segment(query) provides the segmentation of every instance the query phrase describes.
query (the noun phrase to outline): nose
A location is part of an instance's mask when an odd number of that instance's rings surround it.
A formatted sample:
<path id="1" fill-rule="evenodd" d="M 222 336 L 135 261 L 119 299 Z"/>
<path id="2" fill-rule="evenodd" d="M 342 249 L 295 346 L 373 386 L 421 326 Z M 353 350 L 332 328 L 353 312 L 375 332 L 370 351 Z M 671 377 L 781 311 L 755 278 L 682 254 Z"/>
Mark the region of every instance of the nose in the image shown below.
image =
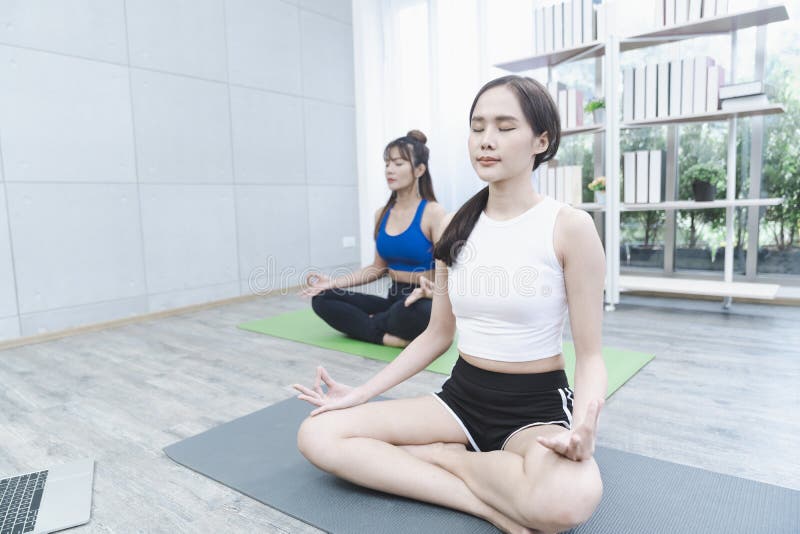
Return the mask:
<path id="1" fill-rule="evenodd" d="M 496 148 L 496 142 L 492 128 L 485 128 L 480 140 L 481 148 L 483 150 Z"/>

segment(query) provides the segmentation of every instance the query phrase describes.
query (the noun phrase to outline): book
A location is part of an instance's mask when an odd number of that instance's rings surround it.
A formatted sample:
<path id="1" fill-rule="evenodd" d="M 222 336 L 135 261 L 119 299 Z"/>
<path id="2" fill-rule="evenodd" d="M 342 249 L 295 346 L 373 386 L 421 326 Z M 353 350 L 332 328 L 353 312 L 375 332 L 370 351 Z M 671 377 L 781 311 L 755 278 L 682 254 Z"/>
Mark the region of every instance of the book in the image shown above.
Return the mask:
<path id="1" fill-rule="evenodd" d="M 681 112 L 682 82 L 682 60 L 674 60 L 669 62 L 670 68 L 669 95 L 669 116 L 680 116 Z"/>
<path id="2" fill-rule="evenodd" d="M 649 152 L 646 150 L 640 150 L 635 152 L 636 156 L 635 185 L 636 193 L 635 195 L 636 203 L 648 203 L 649 191 L 648 180 L 649 164 L 648 160 Z"/>
<path id="3" fill-rule="evenodd" d="M 538 8 L 534 7 L 532 11 L 532 31 L 533 41 L 532 45 L 533 55 L 537 56 L 543 52 L 539 50 L 538 25 Z"/>
<path id="4" fill-rule="evenodd" d="M 564 30 L 563 26 L 564 18 L 564 2 L 554 4 L 554 50 L 558 51 L 565 47 L 564 38 Z"/>
<path id="5" fill-rule="evenodd" d="M 654 22 L 654 26 L 657 28 L 663 27 L 665 24 L 665 0 L 654 0 L 655 4 Z"/>
<path id="6" fill-rule="evenodd" d="M 717 0 L 716 5 L 716 15 L 719 16 L 726 15 L 728 12 L 728 0 Z"/>
<path id="7" fill-rule="evenodd" d="M 582 0 L 581 3 L 582 7 L 581 11 L 582 25 L 582 31 L 583 43 L 588 43 L 595 40 L 594 29 L 594 13 L 592 0 Z"/>
<path id="8" fill-rule="evenodd" d="M 708 68 L 706 106 L 706 111 L 717 111 L 719 108 L 719 88 L 724 79 L 724 70 L 722 66 L 715 65 Z"/>
<path id="9" fill-rule="evenodd" d="M 675 0 L 665 0 L 665 26 L 671 26 L 675 25 L 676 17 L 676 9 Z"/>
<path id="10" fill-rule="evenodd" d="M 572 27 L 573 41 L 575 46 L 581 45 L 584 41 L 582 35 L 582 0 L 571 0 L 572 4 Z"/>
<path id="11" fill-rule="evenodd" d="M 605 40 L 606 36 L 607 14 L 607 4 L 597 4 L 594 6 L 595 14 L 595 32 L 597 40 Z"/>
<path id="12" fill-rule="evenodd" d="M 583 93 L 580 91 L 573 88 L 567 90 L 567 128 L 573 128 L 583 125 Z"/>
<path id="13" fill-rule="evenodd" d="M 669 116 L 669 101 L 670 77 L 669 79 L 670 66 L 668 62 L 662 62 L 658 64 L 657 71 L 657 83 L 658 87 L 657 92 L 657 111 L 656 116 L 660 118 Z"/>
<path id="14" fill-rule="evenodd" d="M 563 83 L 554 81 L 549 81 L 547 87 L 548 91 L 556 104 L 558 104 L 558 94 L 560 90 L 565 90 L 567 86 Z"/>
<path id="15" fill-rule="evenodd" d="M 628 66 L 623 69 L 623 121 L 629 122 L 634 120 L 634 70 L 632 66 Z"/>
<path id="16" fill-rule="evenodd" d="M 570 204 L 574 205 L 582 203 L 582 166 L 569 166 L 567 171 L 568 175 L 568 181 L 567 200 Z"/>
<path id="17" fill-rule="evenodd" d="M 716 15 L 717 4 L 716 0 L 703 0 L 702 13 L 702 18 L 708 18 L 715 17 Z"/>
<path id="18" fill-rule="evenodd" d="M 688 15 L 689 5 L 688 7 L 689 0 L 675 0 L 675 24 L 678 25 L 684 24 L 688 22 Z"/>
<path id="19" fill-rule="evenodd" d="M 649 186 L 648 199 L 648 203 L 657 203 L 662 201 L 662 195 L 665 176 L 665 169 L 666 159 L 661 150 L 653 150 L 649 152 L 649 163 L 648 182 Z"/>
<path id="20" fill-rule="evenodd" d="M 758 95 L 751 95 L 742 97 L 726 99 L 721 101 L 720 109 L 724 111 L 732 111 L 763 107 L 769 104 L 769 97 L 765 94 Z"/>
<path id="21" fill-rule="evenodd" d="M 556 192 L 555 199 L 561 202 L 565 202 L 565 167 L 559 165 L 556 168 Z"/>
<path id="22" fill-rule="evenodd" d="M 719 91 L 719 98 L 722 100 L 765 93 L 770 96 L 774 96 L 774 91 L 772 86 L 761 80 L 746 82 L 725 85 L 721 85 Z"/>
<path id="23" fill-rule="evenodd" d="M 537 20 L 538 28 L 538 35 L 539 43 L 538 47 L 539 51 L 539 54 L 544 54 L 547 52 L 546 45 L 546 37 L 545 26 L 547 9 L 544 7 L 539 7 L 538 10 L 539 15 Z"/>
<path id="24" fill-rule="evenodd" d="M 573 23 L 572 0 L 566 0 L 563 4 L 563 21 L 564 43 L 564 48 L 572 48 L 575 44 L 573 38 Z"/>
<path id="25" fill-rule="evenodd" d="M 544 8 L 544 32 L 545 44 L 544 48 L 546 53 L 554 51 L 554 20 L 555 6 L 551 5 Z"/>
<path id="26" fill-rule="evenodd" d="M 636 202 L 636 152 L 625 152 L 623 155 L 623 185 L 624 191 L 623 202 L 627 204 L 631 204 Z"/>
<path id="27" fill-rule="evenodd" d="M 561 124 L 561 128 L 563 129 L 567 127 L 568 110 L 567 91 L 566 89 L 560 89 L 558 92 L 558 97 L 557 104 L 559 112 Z"/>
<path id="28" fill-rule="evenodd" d="M 634 69 L 634 120 L 642 120 L 646 118 L 645 113 L 646 78 L 645 71 L 645 65 L 636 65 Z"/>
<path id="29" fill-rule="evenodd" d="M 694 60 L 690 58 L 682 60 L 681 96 L 681 108 L 680 115 L 691 115 L 693 112 L 693 87 L 694 65 Z"/>
<path id="30" fill-rule="evenodd" d="M 657 76 L 658 65 L 653 63 L 645 65 L 645 118 L 657 118 L 658 85 Z"/>
<path id="31" fill-rule="evenodd" d="M 706 105 L 707 101 L 708 81 L 708 75 L 709 67 L 714 66 L 714 59 L 705 56 L 695 58 L 694 65 L 693 96 L 693 113 L 697 114 L 707 112 Z"/>
<path id="32" fill-rule="evenodd" d="M 688 21 L 695 21 L 701 19 L 702 11 L 702 0 L 689 0 L 689 6 Z"/>

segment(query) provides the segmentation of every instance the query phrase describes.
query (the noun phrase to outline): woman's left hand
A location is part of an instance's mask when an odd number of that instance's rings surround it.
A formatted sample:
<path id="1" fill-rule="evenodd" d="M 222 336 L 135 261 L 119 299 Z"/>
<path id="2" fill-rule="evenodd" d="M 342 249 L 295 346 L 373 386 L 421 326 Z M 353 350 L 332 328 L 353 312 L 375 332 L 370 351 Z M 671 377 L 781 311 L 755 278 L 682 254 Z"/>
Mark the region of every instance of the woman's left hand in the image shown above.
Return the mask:
<path id="1" fill-rule="evenodd" d="M 568 432 L 564 432 L 552 437 L 541 436 L 537 438 L 541 445 L 571 460 L 576 461 L 588 460 L 592 457 L 595 449 L 595 441 L 600 411 L 604 403 L 601 398 L 590 403 L 583 421 L 579 426 L 573 428 Z"/>
<path id="2" fill-rule="evenodd" d="M 411 306 L 413 303 L 422 298 L 432 298 L 434 289 L 435 287 L 433 282 L 423 276 L 420 276 L 419 281 L 419 287 L 413 290 L 406 299 L 404 303 L 405 307 Z"/>

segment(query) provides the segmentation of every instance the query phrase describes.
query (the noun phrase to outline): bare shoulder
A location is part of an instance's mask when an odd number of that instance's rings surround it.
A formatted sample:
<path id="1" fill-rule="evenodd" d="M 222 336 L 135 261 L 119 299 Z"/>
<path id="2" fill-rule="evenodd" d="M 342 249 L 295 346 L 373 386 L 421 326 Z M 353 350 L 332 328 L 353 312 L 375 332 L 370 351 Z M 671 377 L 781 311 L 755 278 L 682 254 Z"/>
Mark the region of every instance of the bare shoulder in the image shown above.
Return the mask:
<path id="1" fill-rule="evenodd" d="M 436 243 L 441 237 L 447 227 L 453 218 L 456 213 L 449 213 L 444 211 L 443 215 L 439 218 L 436 225 L 433 230 L 433 237 L 432 242 Z"/>
<path id="2" fill-rule="evenodd" d="M 441 224 L 442 219 L 448 214 L 446 210 L 440 203 L 433 201 L 428 201 L 425 207 L 422 224 L 428 237 L 437 236 L 437 232 Z"/>
<path id="3" fill-rule="evenodd" d="M 553 245 L 560 264 L 564 267 L 566 258 L 585 249 L 586 245 L 599 238 L 593 218 L 589 213 L 581 209 L 574 208 L 568 205 L 563 205 L 557 215 L 555 224 Z"/>

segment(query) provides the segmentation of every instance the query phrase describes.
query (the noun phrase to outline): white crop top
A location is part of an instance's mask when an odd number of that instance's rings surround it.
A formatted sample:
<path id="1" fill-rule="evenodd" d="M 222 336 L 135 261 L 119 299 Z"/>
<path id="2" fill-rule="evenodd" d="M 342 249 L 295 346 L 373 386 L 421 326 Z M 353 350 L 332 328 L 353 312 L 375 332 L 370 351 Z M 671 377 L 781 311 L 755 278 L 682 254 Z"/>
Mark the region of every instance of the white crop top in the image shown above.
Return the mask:
<path id="1" fill-rule="evenodd" d="M 519 362 L 541 359 L 561 353 L 564 322 L 567 314 L 567 303 L 563 272 L 554 251 L 553 238 L 556 217 L 563 204 L 549 197 L 545 197 L 529 210 L 509 220 L 495 221 L 482 213 L 452 267 L 448 267 L 448 292 L 457 326 L 459 351 L 474 356 L 496 361 Z"/>

